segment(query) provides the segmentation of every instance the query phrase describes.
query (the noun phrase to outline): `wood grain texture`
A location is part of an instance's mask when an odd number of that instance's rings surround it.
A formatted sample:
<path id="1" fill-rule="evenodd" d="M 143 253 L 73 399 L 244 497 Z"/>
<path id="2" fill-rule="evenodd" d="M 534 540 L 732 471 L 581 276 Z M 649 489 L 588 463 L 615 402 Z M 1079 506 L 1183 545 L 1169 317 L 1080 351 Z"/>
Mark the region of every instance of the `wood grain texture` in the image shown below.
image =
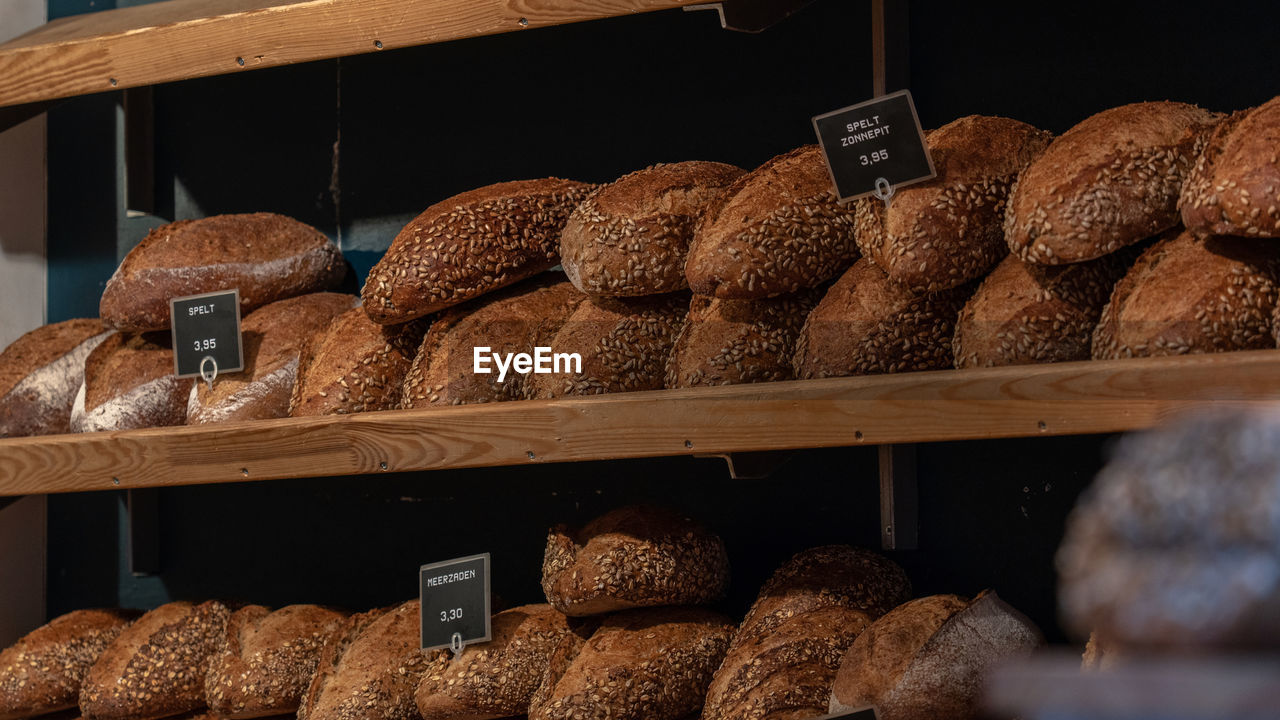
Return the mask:
<path id="1" fill-rule="evenodd" d="M 487 35 L 684 6 L 700 0 L 168 0 L 59 19 L 0 46 L 0 107 L 139 86 Z"/>
<path id="2" fill-rule="evenodd" d="M 1148 427 L 1177 412 L 1208 405 L 1250 406 L 1280 400 L 1280 349 L 1225 354 L 1064 363 L 784 382 L 320 417 L 0 440 L 0 495 L 96 490 L 501 465 L 913 442 L 1114 432 Z"/>

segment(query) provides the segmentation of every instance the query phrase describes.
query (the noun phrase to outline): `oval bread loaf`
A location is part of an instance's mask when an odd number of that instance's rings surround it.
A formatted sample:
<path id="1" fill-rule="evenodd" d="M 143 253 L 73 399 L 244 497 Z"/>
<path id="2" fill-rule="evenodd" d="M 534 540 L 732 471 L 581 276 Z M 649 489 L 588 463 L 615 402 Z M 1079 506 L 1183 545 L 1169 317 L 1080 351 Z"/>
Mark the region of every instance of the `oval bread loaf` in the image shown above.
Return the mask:
<path id="1" fill-rule="evenodd" d="M 1200 235 L 1219 234 L 1280 238 L 1280 96 L 1255 109 L 1236 113 L 1216 127 L 1186 180 L 1179 203 L 1183 223 L 1190 230 Z"/>
<path id="2" fill-rule="evenodd" d="M 174 376 L 173 354 L 168 333 L 149 333 L 138 335 L 126 335 L 117 333 L 104 338 L 85 360 L 84 381 L 73 403 L 70 424 L 72 432 L 88 432 L 182 425 L 186 417 L 186 406 L 192 382 L 191 378 L 181 379 Z"/>
<path id="3" fill-rule="evenodd" d="M 109 333 L 98 319 L 74 319 L 37 328 L 20 337 L 0 353 L 0 438 L 65 433 L 70 432 L 70 414 L 77 392 L 83 382 L 85 359 Z"/>
<path id="4" fill-rule="evenodd" d="M 394 326 L 382 326 L 371 321 L 360 307 L 340 314 L 322 334 L 314 338 L 304 349 L 290 405 L 290 415 L 295 417 L 353 413 L 399 408 L 404 381 L 427 327 L 427 320 L 420 320 Z"/>

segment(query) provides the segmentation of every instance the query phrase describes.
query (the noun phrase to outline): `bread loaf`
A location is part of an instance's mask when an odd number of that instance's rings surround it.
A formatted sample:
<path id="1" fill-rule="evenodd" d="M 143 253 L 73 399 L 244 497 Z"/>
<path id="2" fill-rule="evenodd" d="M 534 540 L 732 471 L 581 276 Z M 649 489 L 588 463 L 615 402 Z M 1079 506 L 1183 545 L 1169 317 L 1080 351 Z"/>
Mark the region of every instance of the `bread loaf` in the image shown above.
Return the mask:
<path id="1" fill-rule="evenodd" d="M 403 323 L 455 305 L 551 268 L 559 261 L 559 236 L 569 215 L 593 186 L 573 181 L 551 178 L 500 183 L 469 191 L 432 205 L 401 230 L 382 259 L 372 268 L 362 292 L 365 310 L 372 320 L 380 324 Z"/>
<path id="2" fill-rule="evenodd" d="M 371 321 L 359 307 L 338 316 L 323 333 L 313 339 L 304 349 L 290 405 L 290 416 L 312 416 L 353 413 L 399 408 L 405 378 L 428 324 L 424 319 L 394 326 L 382 326 Z"/>
<path id="3" fill-rule="evenodd" d="M 0 438 L 65 433 L 70 431 L 70 415 L 77 391 L 83 382 L 85 358 L 107 335 L 98 319 L 74 319 L 37 328 L 23 335 L 0 352 Z"/>
<path id="4" fill-rule="evenodd" d="M 546 398 L 659 389 L 663 387 L 666 363 L 676 337 L 684 324 L 689 305 L 689 296 L 683 293 L 635 298 L 600 298 L 583 301 L 567 319 L 550 344 L 553 353 L 578 354 L 581 359 L 580 371 L 531 375 L 526 381 L 526 397 Z"/>
<path id="5" fill-rule="evenodd" d="M 801 379 L 914 371 L 952 367 L 953 362 L 952 338 L 958 314 L 975 287 L 971 284 L 918 296 L 891 281 L 883 271 L 864 258 L 851 267 L 829 290 L 809 315 L 796 343 L 794 362 L 796 377 Z"/>
<path id="6" fill-rule="evenodd" d="M 224 718 L 255 718 L 296 712 L 301 698 L 315 674 L 322 646 L 343 628 L 346 617 L 343 613 L 313 605 L 290 605 L 274 611 L 259 605 L 249 605 L 236 610 L 230 616 L 205 680 L 205 697 L 211 711 Z"/>
<path id="7" fill-rule="evenodd" d="M 720 599 L 728 587 L 729 565 L 723 541 L 694 520 L 669 509 L 651 506 L 629 506 L 606 513 L 575 532 L 560 524 L 550 531 L 543 558 L 542 586 L 548 601 L 557 610 L 571 616 L 594 615 L 629 608 L 656 606 L 706 604 Z"/>
<path id="8" fill-rule="evenodd" d="M 722 658 L 734 630 L 726 617 L 704 609 L 678 607 L 631 610 L 609 615 L 562 672 L 549 672 L 529 711 L 529 720 L 576 720 L 584 718 L 608 718 L 612 720 L 677 720 L 697 711 L 711 677 Z"/>
<path id="9" fill-rule="evenodd" d="M 238 288 L 242 315 L 270 302 L 292 296 L 335 288 L 342 280 L 347 269 L 339 251 L 321 231 L 287 217 L 270 213 L 213 216 L 197 220 L 183 220 L 153 229 L 127 256 L 106 284 L 99 308 L 103 323 L 125 332 L 159 331 L 170 327 L 170 298 Z"/>
<path id="10" fill-rule="evenodd" d="M 165 604 L 145 614 L 119 634 L 90 669 L 80 693 L 79 706 L 86 720 L 144 720 L 172 715 L 204 707 L 204 681 L 230 612 L 224 604 L 213 600 L 198 604 L 180 601 Z"/>
<path id="11" fill-rule="evenodd" d="M 1059 137 L 1022 173 L 1011 192 L 1005 222 L 1005 235 L 1012 252 L 1025 261 L 1041 264 L 1064 264 L 1096 258 L 1154 235 L 1179 223 L 1177 202 L 1184 181 L 1218 115 L 1190 105 L 1168 102 L 1128 104 L 1102 112 L 1086 119 Z"/>
<path id="12" fill-rule="evenodd" d="M 494 362 L 488 362 L 489 374 L 474 373 L 475 347 L 488 347 L 493 354 L 527 353 L 533 355 L 537 347 L 550 347 L 554 336 L 585 297 L 560 275 L 548 273 L 444 311 L 434 320 L 419 348 L 405 379 L 401 404 L 404 409 L 439 405 L 456 405 L 521 399 L 525 396 L 527 376 L 508 369 L 502 379 Z"/>
<path id="13" fill-rule="evenodd" d="M 965 116 L 927 134 L 927 143 L 937 176 L 931 180 L 898 188 L 888 206 L 879 198 L 867 197 L 855 201 L 858 248 L 895 282 L 918 294 L 951 288 L 981 277 L 1009 253 L 1003 230 L 1004 213 L 1009 190 L 1016 177 L 1049 144 L 1051 134 L 1018 121 L 999 117 Z"/>
<path id="14" fill-rule="evenodd" d="M 249 314 L 242 322 L 243 371 L 219 376 L 212 390 L 203 382 L 193 383 L 188 399 L 186 424 L 198 424 L 287 417 L 303 348 L 313 337 L 324 331 L 337 315 L 356 306 L 358 301 L 354 296 L 336 293 L 313 293 L 271 303 Z"/>
<path id="15" fill-rule="evenodd" d="M 842 713 L 874 705 L 880 720 L 932 720 L 945 717 L 966 720 L 979 717 L 979 703 L 985 674 L 997 663 L 1024 659 L 1044 641 L 1034 623 L 987 590 L 970 602 L 953 595 L 930 596 L 911 601 L 880 618 L 854 640 L 837 672 L 830 701 L 830 713 Z"/>
<path id="16" fill-rule="evenodd" d="M 140 335 L 112 334 L 103 339 L 85 360 L 84 380 L 72 405 L 70 424 L 72 432 L 87 432 L 181 425 L 185 422 L 187 402 L 193 380 L 176 378 L 169 333 L 148 333 Z"/>
<path id="17" fill-rule="evenodd" d="M 103 651 L 138 614 L 132 611 L 116 610 L 79 610 L 61 616 L 23 636 L 12 646 L 0 653 L 0 720 L 14 720 L 77 707 L 81 687 L 84 677 Z"/>
<path id="18" fill-rule="evenodd" d="M 1093 336 L 1092 356 L 1096 359 L 1200 353 L 1275 347 L 1271 333 L 1280 279 L 1280 247 L 1239 238 L 1221 236 L 1200 240 L 1187 232 L 1171 233 L 1144 252 L 1114 289 Z"/>
<path id="19" fill-rule="evenodd" d="M 1199 235 L 1217 234 L 1280 238 L 1280 100 L 1279 96 L 1255 109 L 1236 113 L 1215 128 L 1187 178 L 1179 203 L 1183 223 L 1190 230 Z"/>
<path id="20" fill-rule="evenodd" d="M 818 285 L 836 276 L 857 258 L 853 210 L 837 203 L 828 169 L 817 145 L 808 145 L 775 158 L 733 182 L 718 199 L 707 208 L 695 232 L 686 263 L 686 277 L 693 293 L 733 299 L 771 297 Z"/>
<path id="21" fill-rule="evenodd" d="M 593 296 L 635 296 L 666 293 L 686 288 L 685 261 L 695 224 L 703 210 L 744 170 L 724 163 L 692 161 L 652 166 L 595 189 L 571 214 L 561 236 L 561 260 L 568 278 L 578 290 Z"/>

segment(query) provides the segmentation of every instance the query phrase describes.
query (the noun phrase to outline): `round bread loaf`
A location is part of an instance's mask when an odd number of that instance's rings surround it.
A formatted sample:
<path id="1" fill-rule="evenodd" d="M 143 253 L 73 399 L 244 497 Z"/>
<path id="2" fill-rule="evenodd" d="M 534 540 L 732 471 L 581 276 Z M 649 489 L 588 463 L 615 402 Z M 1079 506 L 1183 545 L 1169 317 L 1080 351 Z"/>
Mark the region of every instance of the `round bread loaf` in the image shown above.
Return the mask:
<path id="1" fill-rule="evenodd" d="M 87 674 L 79 698 L 79 708 L 87 720 L 143 720 L 163 717 L 201 708 L 205 705 L 204 683 L 211 661 L 225 628 L 230 611 L 224 604 L 213 600 L 198 604 L 180 601 L 168 603 L 148 612 L 122 631 L 103 652 Z"/>
<path id="2" fill-rule="evenodd" d="M 559 238 L 568 216 L 594 186 L 567 180 L 550 178 L 500 183 L 465 192 L 432 205 L 403 228 L 381 260 L 370 271 L 362 292 L 366 314 L 377 324 L 397 324 L 416 319 L 505 286 L 548 269 L 559 263 Z"/>
<path id="3" fill-rule="evenodd" d="M 1223 236 L 1201 240 L 1186 231 L 1168 235 L 1144 252 L 1115 288 L 1104 310 L 1092 340 L 1092 356 L 1097 359 L 1217 352 L 1274 347 L 1272 319 L 1277 303 L 1280 274 L 1280 246 Z"/>
<path id="4" fill-rule="evenodd" d="M 205 680 L 205 697 L 211 711 L 221 718 L 255 718 L 296 712 L 302 697 L 315 674 L 322 648 L 328 640 L 342 630 L 346 617 L 344 613 L 313 605 L 290 605 L 274 611 L 259 605 L 249 605 L 236 610 L 230 616 Z"/>
<path id="5" fill-rule="evenodd" d="M 927 134 L 929 150 L 937 175 L 934 179 L 897 189 L 889 205 L 874 197 L 856 200 L 857 244 L 864 257 L 869 257 L 895 282 L 918 294 L 951 288 L 981 277 L 1009 253 L 1002 226 L 1009 189 L 1017 176 L 1050 143 L 1051 134 L 1019 121 L 999 117 L 969 116 L 954 121 Z"/>
<path id="6" fill-rule="evenodd" d="M 1191 231 L 1201 235 L 1216 234 L 1280 238 L 1280 96 L 1255 109 L 1236 113 L 1215 128 L 1189 175 L 1183 188 L 1179 203 L 1183 223 Z"/>
<path id="7" fill-rule="evenodd" d="M 98 319 L 74 319 L 40 327 L 25 334 L 9 345 L 0 355 L 0 437 L 12 437 L 55 434 L 70 432 L 70 414 L 77 392 L 84 380 L 84 367 L 87 356 L 108 335 Z"/>
<path id="8" fill-rule="evenodd" d="M 623 609 L 664 605 L 689 605 L 710 603 L 722 598 L 729 582 L 729 563 L 722 539 L 693 520 L 670 509 L 648 506 L 630 506 L 605 513 L 574 533 L 561 524 L 550 531 L 543 559 L 542 584 L 548 602 L 557 610 L 571 616 L 594 615 Z"/>
<path id="9" fill-rule="evenodd" d="M 170 298 L 238 288 L 242 315 L 275 300 L 338 287 L 347 270 L 339 250 L 317 229 L 287 217 L 270 213 L 213 216 L 197 220 L 183 220 L 153 229 L 127 256 L 106 284 L 100 304 L 102 322 L 124 332 L 144 332 L 170 328 Z"/>
<path id="10" fill-rule="evenodd" d="M 979 717 L 979 705 L 984 677 L 991 667 L 999 662 L 1023 659 L 1044 642 L 1040 632 L 1030 620 L 998 598 L 994 592 L 986 591 L 970 602 L 953 595 L 937 595 L 910 601 L 880 618 L 853 641 L 836 674 L 830 700 L 829 712 L 838 714 L 874 705 L 880 720 L 932 720 L 943 717 L 964 720 Z"/>
<path id="11" fill-rule="evenodd" d="M 12 646 L 0 653 L 0 720 L 15 720 L 77 707 L 83 679 L 104 650 L 139 614 L 133 611 L 92 609 L 74 611 L 59 617 L 23 636 Z"/>
<path id="12" fill-rule="evenodd" d="M 593 190 L 571 214 L 560 238 L 560 254 L 565 273 L 576 288 L 592 296 L 635 296 L 666 293 L 686 289 L 685 262 L 695 223 L 706 206 L 745 171 L 731 165 L 713 162 L 691 161 L 651 166 Z"/>
<path id="13" fill-rule="evenodd" d="M 205 382 L 194 382 L 188 397 L 186 424 L 199 424 L 285 417 L 289 416 L 289 406 L 298 374 L 298 366 L 303 347 L 315 336 L 323 332 L 336 316 L 358 305 L 358 297 L 336 293 L 313 293 L 271 303 L 249 314 L 242 322 L 244 371 L 218 376 L 212 391 Z"/>
<path id="14" fill-rule="evenodd" d="M 794 362 L 796 377 L 803 379 L 938 369 L 951 367 L 953 363 L 952 339 L 957 316 L 975 287 L 971 284 L 918 296 L 891 281 L 883 271 L 865 257 L 844 273 L 810 313 L 796 343 Z"/>
<path id="15" fill-rule="evenodd" d="M 817 145 L 808 145 L 779 156 L 734 181 L 703 213 L 689 250 L 685 273 L 691 290 L 696 294 L 736 299 L 771 297 L 817 286 L 839 274 L 857 258 L 853 209 L 838 204 L 826 164 Z"/>
<path id="16" fill-rule="evenodd" d="M 425 336 L 404 381 L 401 408 L 412 408 L 516 400 L 525 397 L 527 376 L 509 369 L 501 379 L 494 363 L 489 364 L 490 373 L 475 373 L 475 347 L 488 347 L 493 354 L 535 353 L 537 347 L 551 347 L 554 336 L 585 297 L 559 274 L 547 273 L 444 311 L 437 316 Z"/>
<path id="17" fill-rule="evenodd" d="M 1093 259 L 1152 236 L 1179 223 L 1177 201 L 1185 179 L 1219 115 L 1186 104 L 1170 102 L 1152 102 L 1119 106 L 1089 117 L 1053 141 L 1019 177 L 1010 194 L 1005 222 L 1005 237 L 1013 253 L 1025 261 L 1041 264 L 1063 264 Z"/>
<path id="18" fill-rule="evenodd" d="M 175 378 L 170 336 L 167 332 L 136 335 L 112 334 L 103 339 L 85 360 L 84 380 L 73 402 L 70 421 L 71 432 L 87 432 L 181 425 L 185 422 L 187 401 L 193 380 Z"/>
<path id="19" fill-rule="evenodd" d="M 392 326 L 379 325 L 371 321 L 361 308 L 354 308 L 339 315 L 324 332 L 307 344 L 303 351 L 290 405 L 290 415 L 295 417 L 353 413 L 399 408 L 405 378 L 429 323 L 423 320 Z"/>

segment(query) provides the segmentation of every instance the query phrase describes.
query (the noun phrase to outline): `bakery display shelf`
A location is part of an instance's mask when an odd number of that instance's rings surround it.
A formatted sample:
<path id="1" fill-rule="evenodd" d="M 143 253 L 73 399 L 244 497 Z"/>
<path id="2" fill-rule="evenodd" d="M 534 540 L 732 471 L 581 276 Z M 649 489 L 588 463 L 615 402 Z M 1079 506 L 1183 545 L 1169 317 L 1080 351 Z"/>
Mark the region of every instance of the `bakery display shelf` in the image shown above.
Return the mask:
<path id="1" fill-rule="evenodd" d="M 1238 353 L 929 372 L 647 392 L 348 415 L 0 440 L 0 496 L 504 465 L 974 439 L 1115 432 L 1148 427 L 1173 414 L 1193 408 L 1255 405 L 1280 400 L 1280 349 Z"/>
<path id="2" fill-rule="evenodd" d="M 413 46 L 686 6 L 700 0 L 168 0 L 58 19 L 0 46 L 0 107 L 40 102 L 92 93 Z"/>

